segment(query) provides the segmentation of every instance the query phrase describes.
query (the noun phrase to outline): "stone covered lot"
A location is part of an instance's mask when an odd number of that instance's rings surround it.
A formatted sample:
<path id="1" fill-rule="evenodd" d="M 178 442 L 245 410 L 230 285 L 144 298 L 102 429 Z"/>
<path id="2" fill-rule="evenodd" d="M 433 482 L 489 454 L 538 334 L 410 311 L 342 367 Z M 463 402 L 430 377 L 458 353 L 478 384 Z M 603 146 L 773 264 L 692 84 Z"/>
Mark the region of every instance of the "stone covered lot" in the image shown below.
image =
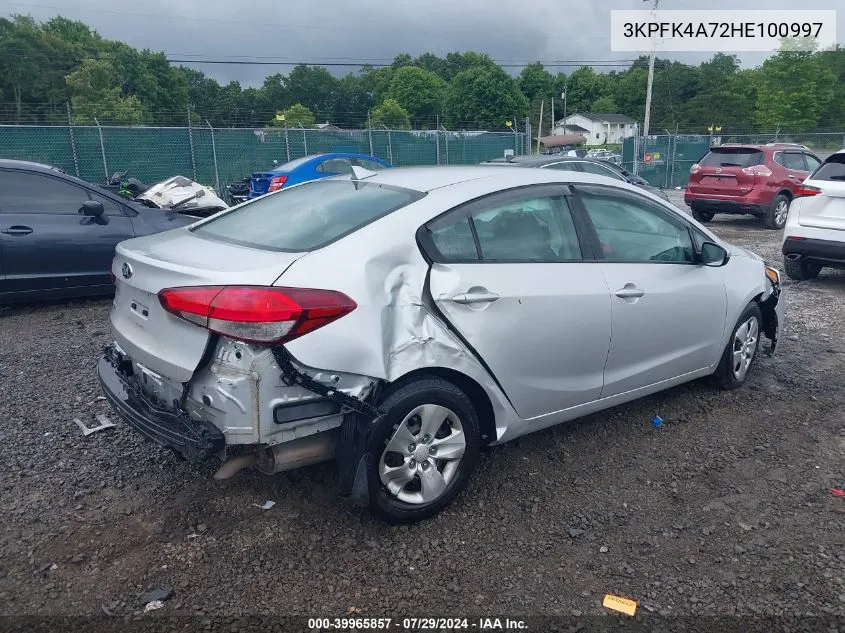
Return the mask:
<path id="1" fill-rule="evenodd" d="M 116 427 L 84 438 L 72 418 L 94 423 L 95 413 L 111 413 L 99 396 L 94 359 L 108 339 L 108 301 L 87 301 L 0 309 L 0 515 L 0 599 L 3 614 L 102 614 L 103 607 L 116 616 L 142 613 L 137 598 L 153 587 L 170 586 L 175 592 L 160 611 L 139 616 L 153 619 L 164 614 L 364 616 L 599 614 L 605 592 L 634 598 L 645 612 L 680 615 L 798 614 L 845 615 L 845 498 L 834 497 L 830 488 L 845 487 L 845 273 L 824 271 L 816 281 L 784 284 L 789 323 L 776 356 L 759 358 L 746 387 L 733 393 L 715 391 L 703 380 L 485 452 L 469 488 L 441 517 L 410 527 L 387 526 L 336 499 L 333 465 L 323 465 L 271 478 L 245 471 L 225 483 L 212 480 L 213 467 L 181 463 L 119 423 Z M 781 266 L 780 237 L 753 219 L 716 216 L 715 232 Z M 649 423 L 656 413 L 666 421 L 660 430 Z M 271 510 L 258 509 L 266 499 L 277 502 Z"/>

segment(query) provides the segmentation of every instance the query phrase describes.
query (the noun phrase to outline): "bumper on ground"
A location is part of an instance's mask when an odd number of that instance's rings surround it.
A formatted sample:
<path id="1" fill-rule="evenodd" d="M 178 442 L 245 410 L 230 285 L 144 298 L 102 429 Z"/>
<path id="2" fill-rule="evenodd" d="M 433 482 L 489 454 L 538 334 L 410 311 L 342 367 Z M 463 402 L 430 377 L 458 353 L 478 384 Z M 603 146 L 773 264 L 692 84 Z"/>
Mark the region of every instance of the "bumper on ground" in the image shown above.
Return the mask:
<path id="1" fill-rule="evenodd" d="M 845 242 L 840 242 L 828 240 L 796 237 L 786 237 L 782 247 L 782 252 L 785 256 L 799 257 L 803 260 L 831 267 L 845 267 Z"/>
<path id="2" fill-rule="evenodd" d="M 218 429 L 208 422 L 190 419 L 186 412 L 165 408 L 154 402 L 143 393 L 132 374 L 131 363 L 121 357 L 120 353 L 111 346 L 103 352 L 98 364 L 98 375 L 107 401 L 124 420 L 144 437 L 189 459 L 202 459 L 217 453 L 225 447 L 225 437 Z"/>

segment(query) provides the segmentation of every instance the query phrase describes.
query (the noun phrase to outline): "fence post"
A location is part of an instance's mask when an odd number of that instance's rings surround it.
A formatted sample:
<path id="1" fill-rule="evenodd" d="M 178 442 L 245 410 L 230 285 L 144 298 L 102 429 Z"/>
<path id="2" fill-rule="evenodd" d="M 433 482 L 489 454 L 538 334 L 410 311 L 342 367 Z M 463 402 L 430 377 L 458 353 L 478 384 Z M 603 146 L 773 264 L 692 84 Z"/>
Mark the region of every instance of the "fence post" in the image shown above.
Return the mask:
<path id="1" fill-rule="evenodd" d="M 436 163 L 439 167 L 440 163 L 440 141 L 439 136 L 440 132 L 439 119 L 439 114 L 437 117 L 435 134 L 436 132 Z"/>
<path id="2" fill-rule="evenodd" d="M 213 158 L 214 163 L 215 175 L 216 191 L 219 196 L 221 192 L 219 178 L 218 165 L 218 161 L 216 153 L 216 146 L 213 128 L 210 124 L 206 118 L 206 123 L 211 133 L 212 148 Z"/>
<path id="3" fill-rule="evenodd" d="M 197 178 L 196 171 L 195 153 L 193 140 L 192 129 L 191 114 L 190 107 L 189 105 L 187 111 L 188 127 L 189 143 L 190 153 L 192 168 L 192 178 L 195 182 Z"/>
<path id="4" fill-rule="evenodd" d="M 445 153 L 446 165 L 449 165 L 449 131 L 444 128 L 443 127 L 445 146 Z"/>
<path id="5" fill-rule="evenodd" d="M 640 139 L 639 130 L 635 130 L 633 153 L 632 172 L 634 175 L 638 175 L 638 160 Z"/>
<path id="6" fill-rule="evenodd" d="M 100 125 L 96 117 L 94 119 L 98 129 L 99 138 L 101 149 L 101 153 L 103 162 L 104 172 L 106 183 L 108 183 L 110 179 L 107 164 L 106 156 L 104 148 L 104 143 L 102 130 Z"/>
<path id="7" fill-rule="evenodd" d="M 532 127 L 530 121 L 530 117 L 527 116 L 525 117 L 524 148 L 526 148 L 524 152 L 527 156 L 531 154 L 531 143 Z"/>
<path id="8" fill-rule="evenodd" d="M 672 152 L 671 176 L 670 183 L 672 187 L 676 186 L 675 175 L 676 160 L 677 146 L 677 136 L 674 136 L 674 142 Z"/>
<path id="9" fill-rule="evenodd" d="M 304 153 L 306 157 L 308 154 L 307 141 L 307 137 L 305 129 L 302 125 L 302 129 L 303 135 Z"/>
<path id="10" fill-rule="evenodd" d="M 66 106 L 68 119 L 68 126 L 72 152 L 76 176 L 80 177 L 79 165 L 74 133 L 73 128 L 71 110 L 70 102 L 66 102 Z"/>
<path id="11" fill-rule="evenodd" d="M 286 157 L 288 163 L 291 159 L 290 150 L 289 137 L 288 128 L 286 124 L 284 130 L 286 149 Z"/>
<path id="12" fill-rule="evenodd" d="M 372 134 L 372 130 L 368 124 L 367 132 L 368 132 L 369 147 L 370 155 L 372 156 L 374 155 L 373 142 Z"/>

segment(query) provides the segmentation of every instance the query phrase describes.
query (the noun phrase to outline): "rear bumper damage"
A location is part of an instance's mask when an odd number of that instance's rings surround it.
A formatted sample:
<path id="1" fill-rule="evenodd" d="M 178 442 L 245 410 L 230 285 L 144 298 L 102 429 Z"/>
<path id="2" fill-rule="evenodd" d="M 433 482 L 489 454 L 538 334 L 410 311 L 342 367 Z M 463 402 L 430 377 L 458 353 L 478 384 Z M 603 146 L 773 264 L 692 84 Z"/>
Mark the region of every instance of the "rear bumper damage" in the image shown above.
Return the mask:
<path id="1" fill-rule="evenodd" d="M 202 420 L 193 420 L 181 407 L 173 409 L 163 407 L 144 394 L 133 373 L 132 367 L 114 347 L 108 347 L 101 356 L 98 365 L 98 374 L 106 399 L 128 424 L 146 438 L 188 459 L 204 459 L 225 449 L 225 438 L 222 432 L 210 423 Z"/>

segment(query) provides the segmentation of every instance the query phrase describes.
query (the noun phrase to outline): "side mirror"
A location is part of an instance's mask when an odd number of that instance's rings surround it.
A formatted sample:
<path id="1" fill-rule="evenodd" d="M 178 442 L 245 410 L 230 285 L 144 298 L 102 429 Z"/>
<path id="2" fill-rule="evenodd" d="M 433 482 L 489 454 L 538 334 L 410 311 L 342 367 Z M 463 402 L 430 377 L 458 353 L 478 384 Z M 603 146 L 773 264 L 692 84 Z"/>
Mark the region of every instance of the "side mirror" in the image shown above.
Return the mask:
<path id="1" fill-rule="evenodd" d="M 729 259 L 729 254 L 724 248 L 712 242 L 706 242 L 701 246 L 700 261 L 703 265 L 713 267 L 720 267 L 726 265 Z"/>
<path id="2" fill-rule="evenodd" d="M 92 200 L 87 200 L 83 202 L 82 206 L 79 210 L 80 213 L 90 217 L 101 217 L 104 213 L 104 209 L 103 205 L 100 201 Z"/>

